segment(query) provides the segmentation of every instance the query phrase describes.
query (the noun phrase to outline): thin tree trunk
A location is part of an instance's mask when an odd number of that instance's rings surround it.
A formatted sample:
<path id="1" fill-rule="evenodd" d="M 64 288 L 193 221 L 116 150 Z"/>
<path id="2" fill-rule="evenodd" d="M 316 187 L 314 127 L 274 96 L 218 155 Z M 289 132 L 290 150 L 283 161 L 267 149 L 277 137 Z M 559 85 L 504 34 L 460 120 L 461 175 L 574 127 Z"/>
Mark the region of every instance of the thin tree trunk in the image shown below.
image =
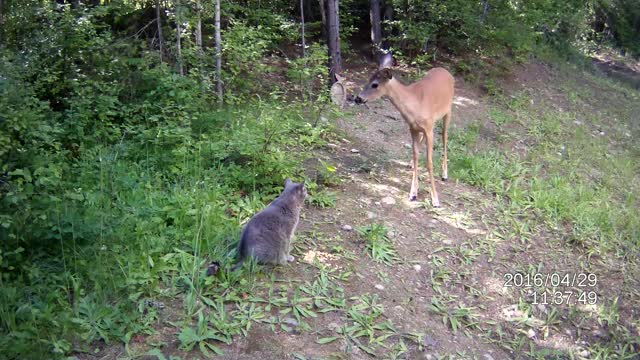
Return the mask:
<path id="1" fill-rule="evenodd" d="M 200 0 L 197 0 L 196 3 L 197 18 L 196 29 L 195 37 L 196 45 L 199 49 L 201 52 L 203 43 L 202 40 L 202 8 Z"/>
<path id="2" fill-rule="evenodd" d="M 304 58 L 306 54 L 305 32 L 305 27 L 304 6 L 304 0 L 300 0 L 301 23 L 301 30 L 302 50 L 302 57 Z"/>
<path id="3" fill-rule="evenodd" d="M 216 58 L 216 84 L 218 100 L 221 104 L 223 100 L 223 94 L 221 74 L 221 37 L 220 30 L 221 32 L 220 17 L 220 0 L 216 0 L 215 19 L 215 36 Z"/>
<path id="4" fill-rule="evenodd" d="M 339 0 L 327 0 L 327 13 L 328 33 L 329 67 L 330 83 L 333 84 L 336 80 L 335 75 L 342 71 L 341 66 L 340 32 L 339 29 Z"/>
<path id="5" fill-rule="evenodd" d="M 0 44 L 4 43 L 3 42 L 3 33 L 4 25 L 3 27 L 4 21 L 4 0 L 0 0 Z"/>
<path id="6" fill-rule="evenodd" d="M 156 6 L 156 20 L 157 26 L 158 40 L 159 46 L 160 62 L 163 62 L 164 42 L 162 30 L 161 14 L 160 7 L 160 0 L 156 0 L 155 4 Z"/>
<path id="7" fill-rule="evenodd" d="M 484 22 L 489 9 L 489 2 L 488 0 L 484 0 L 483 7 L 483 12 L 481 16 L 480 23 L 483 24 Z"/>
<path id="8" fill-rule="evenodd" d="M 389 22 L 393 21 L 394 16 L 394 12 L 393 5 L 391 0 L 386 0 L 384 4 L 384 11 L 383 18 L 384 22 Z M 385 49 L 389 49 L 390 45 L 389 43 L 389 39 L 392 35 L 392 30 L 391 25 L 387 24 L 382 29 L 383 33 L 383 37 L 382 46 Z"/>
<path id="9" fill-rule="evenodd" d="M 380 0 L 370 0 L 370 14 L 371 34 L 371 38 L 374 58 L 379 52 L 381 47 L 381 40 L 382 34 L 381 23 Z"/>
<path id="10" fill-rule="evenodd" d="M 322 24 L 321 31 L 322 29 L 322 35 L 324 38 L 328 38 L 327 33 L 327 28 L 326 7 L 326 0 L 319 0 L 320 9 Z"/>
<path id="11" fill-rule="evenodd" d="M 181 42 L 181 34 L 182 30 L 180 14 L 180 6 L 177 2 L 175 5 L 175 9 L 176 15 L 175 13 L 176 29 L 176 53 L 178 69 L 180 75 L 182 76 L 184 75 L 182 59 Z"/>

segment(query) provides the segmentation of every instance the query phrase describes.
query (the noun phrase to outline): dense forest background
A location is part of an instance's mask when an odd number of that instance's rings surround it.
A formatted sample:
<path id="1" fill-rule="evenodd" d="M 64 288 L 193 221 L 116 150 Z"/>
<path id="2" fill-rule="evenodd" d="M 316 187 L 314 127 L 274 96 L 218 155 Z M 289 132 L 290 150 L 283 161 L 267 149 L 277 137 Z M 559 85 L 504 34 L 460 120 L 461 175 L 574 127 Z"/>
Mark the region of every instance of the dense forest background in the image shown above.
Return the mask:
<path id="1" fill-rule="evenodd" d="M 577 63 L 603 48 L 626 57 L 640 57 L 640 6 L 636 0 L 435 0 L 431 1 L 387 0 L 216 1 L 196 0 L 56 0 L 0 0 L 0 357 L 9 359 L 60 356 L 88 348 L 95 341 L 128 343 L 136 334 L 148 332 L 155 319 L 146 302 L 158 294 L 186 293 L 187 313 L 195 314 L 199 291 L 209 280 L 200 271 L 211 259 L 229 263 L 241 224 L 277 194 L 286 177 L 304 177 L 300 165 L 314 154 L 309 152 L 332 135 L 321 112 L 327 109 L 332 75 L 353 60 L 372 61 L 381 48 L 392 50 L 396 57 L 409 65 L 426 66 L 436 63 L 449 65 L 457 75 L 481 82 L 491 91 L 493 74 L 507 72 L 510 66 L 546 52 Z M 308 179 L 312 203 L 321 207 L 332 202 L 317 179 Z M 235 286 L 244 280 L 231 276 L 221 280 Z M 325 179 L 331 177 L 331 167 L 326 167 Z"/>

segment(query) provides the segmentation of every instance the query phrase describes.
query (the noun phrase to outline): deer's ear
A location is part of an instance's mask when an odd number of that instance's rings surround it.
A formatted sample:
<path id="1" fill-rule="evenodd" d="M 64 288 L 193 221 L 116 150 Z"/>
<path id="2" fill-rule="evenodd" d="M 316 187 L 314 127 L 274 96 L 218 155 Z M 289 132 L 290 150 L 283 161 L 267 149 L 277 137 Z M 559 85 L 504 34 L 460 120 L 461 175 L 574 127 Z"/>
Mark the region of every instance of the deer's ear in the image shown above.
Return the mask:
<path id="1" fill-rule="evenodd" d="M 393 75 L 390 69 L 386 68 L 382 70 L 382 72 L 383 78 L 389 80 L 393 78 Z"/>
<path id="2" fill-rule="evenodd" d="M 395 61 L 391 53 L 387 53 L 382 55 L 381 55 L 378 62 L 379 68 L 380 69 L 389 68 L 393 66 Z"/>
<path id="3" fill-rule="evenodd" d="M 334 74 L 337 81 L 337 82 L 341 82 L 345 79 L 343 77 L 336 73 L 337 74 Z"/>

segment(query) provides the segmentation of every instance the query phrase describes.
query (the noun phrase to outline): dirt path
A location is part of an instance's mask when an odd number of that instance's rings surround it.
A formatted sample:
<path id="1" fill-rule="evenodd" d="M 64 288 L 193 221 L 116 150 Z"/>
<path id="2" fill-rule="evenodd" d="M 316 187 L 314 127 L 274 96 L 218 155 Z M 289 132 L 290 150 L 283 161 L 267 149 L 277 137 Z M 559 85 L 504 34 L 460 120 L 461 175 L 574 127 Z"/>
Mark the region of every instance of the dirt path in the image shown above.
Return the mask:
<path id="1" fill-rule="evenodd" d="M 330 145 L 321 157 L 338 168 L 337 173 L 345 180 L 337 189 L 336 207 L 327 209 L 307 208 L 299 229 L 295 255 L 300 261 L 278 273 L 278 277 L 303 282 L 312 279 L 318 272 L 317 266 L 303 262 L 315 254 L 327 268 L 353 273 L 348 279 L 340 282 L 345 299 L 356 298 L 355 304 L 364 296 L 376 297 L 383 310 L 378 322 L 390 321 L 397 334 L 421 334 L 422 340 L 404 340 L 407 351 L 402 357 L 409 359 L 433 358 L 438 354 L 463 354 L 484 359 L 509 359 L 511 355 L 473 334 L 474 322 L 492 319 L 498 303 L 485 304 L 469 293 L 468 288 L 484 289 L 486 296 L 501 297 L 501 278 L 490 270 L 489 257 L 481 252 L 466 255 L 476 264 L 471 268 L 464 265 L 462 255 L 468 250 L 480 248 L 492 230 L 488 216 L 492 212 L 490 199 L 473 188 L 454 181 L 438 183 L 443 209 L 433 209 L 427 202 L 426 178 L 422 179 L 423 189 L 417 202 L 408 202 L 409 167 L 408 130 L 389 101 L 381 101 L 364 108 L 353 108 L 354 116 L 345 117 L 340 124 L 350 138 Z M 270 334 L 258 330 L 236 343 L 223 358 L 232 359 L 280 359 L 286 354 L 298 353 L 306 358 L 327 358 L 363 359 L 370 357 L 350 340 L 340 339 L 326 345 L 317 345 L 318 338 L 338 335 L 339 326 L 350 326 L 354 319 L 342 310 L 313 319 L 312 332 L 282 331 Z M 366 255 L 366 241 L 354 229 L 373 224 L 383 226 L 383 233 L 391 242 L 398 258 L 390 265 L 376 262 Z M 434 296 L 444 294 L 454 307 L 472 307 L 468 317 L 461 315 L 461 329 L 454 333 L 449 323 L 443 324 L 443 316 L 428 310 Z M 458 89 L 455 114 L 466 121 L 478 121 L 480 103 L 471 96 L 472 90 Z M 385 347 L 372 347 L 373 353 L 385 357 L 391 356 L 401 337 L 397 335 L 385 341 Z M 454 126 L 465 126 L 462 121 Z M 470 336 L 464 335 L 467 327 Z"/>
<path id="2" fill-rule="evenodd" d="M 389 101 L 383 100 L 360 107 L 348 107 L 337 125 L 344 134 L 318 152 L 318 158 L 308 163 L 308 176 L 316 176 L 314 169 L 327 164 L 335 167 L 335 206 L 324 208 L 307 205 L 299 226 L 294 251 L 295 263 L 259 274 L 252 292 L 243 294 L 227 310 L 245 314 L 250 303 L 256 306 L 255 322 L 248 321 L 246 336 L 234 336 L 232 345 L 216 344 L 225 353 L 215 358 L 228 359 L 366 359 L 374 357 L 389 359 L 512 359 L 543 355 L 561 357 L 590 358 L 589 341 L 600 341 L 607 334 L 594 318 L 595 309 L 531 305 L 531 288 L 505 287 L 505 274 L 530 273 L 534 263 L 542 273 L 583 273 L 588 259 L 565 245 L 559 230 L 542 225 L 532 229 L 523 229 L 531 240 L 522 241 L 498 211 L 495 196 L 458 181 L 450 166 L 450 181 L 436 183 L 443 208 L 435 209 L 429 205 L 423 152 L 421 159 L 421 189 L 417 202 L 408 202 L 410 145 L 408 128 Z M 495 142 L 511 125 L 499 129 L 491 119 L 490 104 L 474 87 L 457 78 L 452 131 L 463 132 L 470 126 L 480 127 L 480 143 L 517 149 L 520 144 Z M 150 343 L 163 343 L 163 354 L 191 358 L 203 358 L 197 348 L 187 353 L 180 349 L 177 324 L 181 320 L 166 314 L 161 316 L 158 334 L 131 344 L 129 352 L 144 354 Z M 554 106 L 565 106 L 561 88 L 545 86 L 553 75 L 541 64 L 531 64 L 512 83 L 526 83 L 541 95 L 558 102 Z M 621 288 L 625 278 L 614 271 L 597 273 L 609 282 L 592 287 L 599 293 Z M 439 161 L 441 154 L 440 136 L 436 135 L 435 159 Z M 103 358 L 119 358 L 126 352 L 119 348 Z M 364 82 L 363 75 L 351 74 L 352 82 Z M 535 344 L 536 352 L 527 353 L 530 344 Z M 616 269 L 618 265 L 609 263 L 607 269 Z M 450 150 L 450 160 L 459 155 Z M 435 163 L 436 176 L 441 168 Z"/>

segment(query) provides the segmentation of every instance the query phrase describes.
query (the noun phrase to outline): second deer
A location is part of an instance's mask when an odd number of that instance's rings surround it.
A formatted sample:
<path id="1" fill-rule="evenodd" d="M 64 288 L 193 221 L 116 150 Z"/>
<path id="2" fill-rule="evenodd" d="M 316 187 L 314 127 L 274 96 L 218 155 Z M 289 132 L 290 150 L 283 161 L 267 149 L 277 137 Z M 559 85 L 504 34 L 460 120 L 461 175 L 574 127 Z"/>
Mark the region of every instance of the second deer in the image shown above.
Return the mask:
<path id="1" fill-rule="evenodd" d="M 409 85 L 405 85 L 395 78 L 389 68 L 393 62 L 392 54 L 386 54 L 381 59 L 378 70 L 371 77 L 369 82 L 355 99 L 356 103 L 363 103 L 387 96 L 402 115 L 409 127 L 412 139 L 413 159 L 412 157 L 413 170 L 411 187 L 409 198 L 412 202 L 417 200 L 418 188 L 418 159 L 422 135 L 426 139 L 427 159 L 427 167 L 430 179 L 430 191 L 431 199 L 433 207 L 439 207 L 440 203 L 435 185 L 432 159 L 434 139 L 434 128 L 436 120 L 443 118 L 442 132 L 443 144 L 442 180 L 447 180 L 447 132 L 450 121 L 454 94 L 454 78 L 445 68 L 434 68 L 427 72 L 423 79 Z"/>

